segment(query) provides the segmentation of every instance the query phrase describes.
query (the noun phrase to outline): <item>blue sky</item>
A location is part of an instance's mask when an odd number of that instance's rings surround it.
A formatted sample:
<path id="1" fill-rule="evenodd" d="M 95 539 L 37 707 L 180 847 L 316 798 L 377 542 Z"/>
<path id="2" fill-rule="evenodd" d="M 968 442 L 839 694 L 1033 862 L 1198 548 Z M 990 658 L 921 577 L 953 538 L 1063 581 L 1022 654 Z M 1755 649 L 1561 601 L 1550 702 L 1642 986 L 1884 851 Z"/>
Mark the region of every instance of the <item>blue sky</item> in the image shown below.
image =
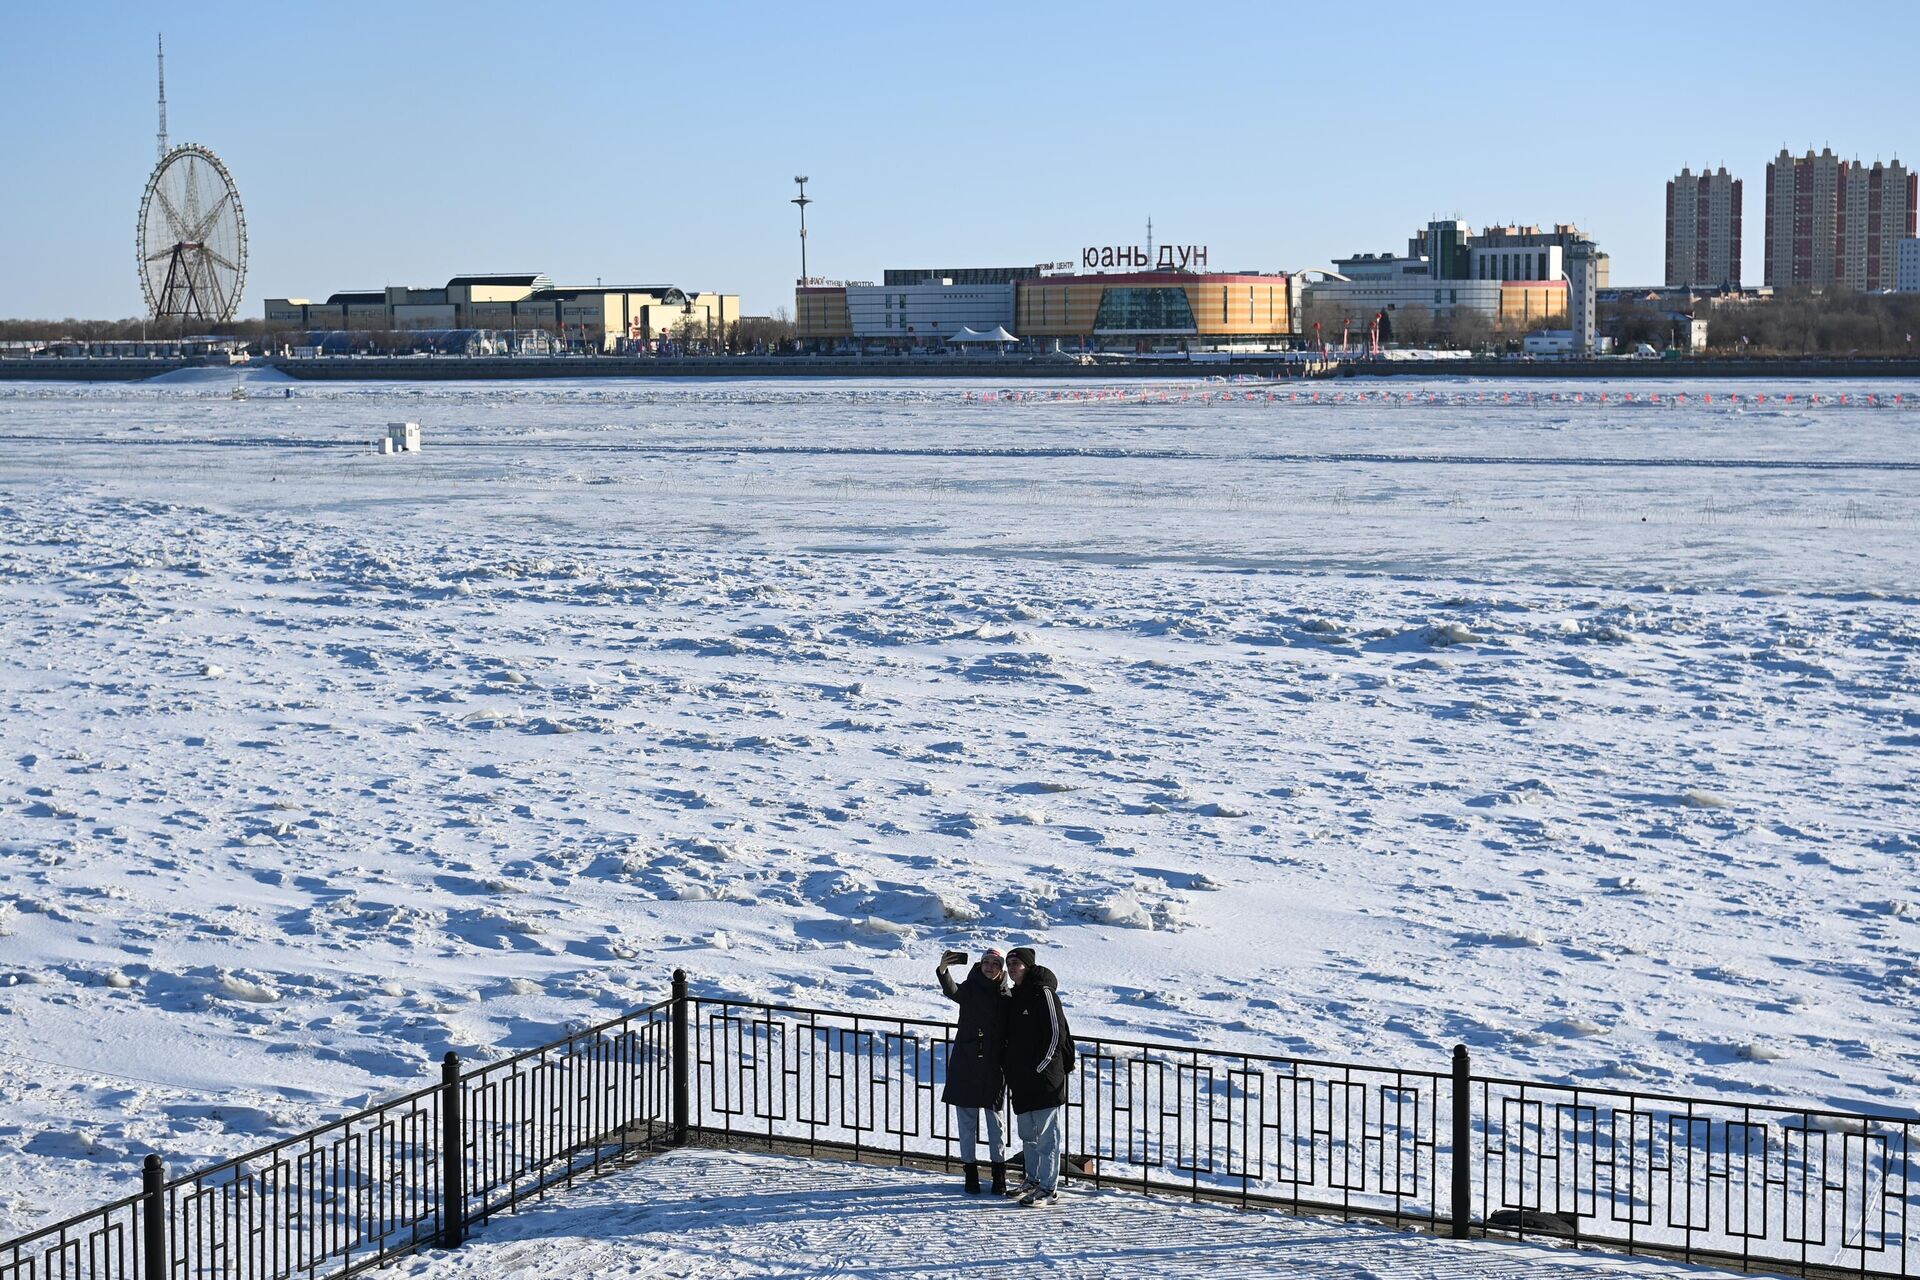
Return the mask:
<path id="1" fill-rule="evenodd" d="M 1910 72 L 1920 6 L 1906 2 L 1619 4 L 1596 6 L 968 3 L 640 5 L 406 2 L 281 6 L 0 5 L 0 316 L 132 316 L 142 306 L 133 265 L 134 217 L 154 155 L 154 32 L 166 31 L 171 137 L 212 147 L 237 177 L 252 243 L 244 315 L 258 315 L 260 298 L 397 284 L 436 285 L 458 271 L 543 270 L 562 282 L 667 283 L 741 293 L 749 314 L 789 304 L 798 257 L 792 176 L 810 175 L 810 266 L 817 275 L 876 279 L 887 265 L 1011 264 L 1074 258 L 1082 245 L 1139 243 L 1150 214 L 1159 241 L 1209 244 L 1215 269 L 1298 269 L 1353 251 L 1396 249 L 1428 217 L 1581 223 L 1611 252 L 1616 283 L 1659 281 L 1666 181 L 1682 167 L 1725 164 L 1746 182 L 1746 281 L 1759 283 L 1765 164 L 1782 145 L 1920 163 L 1920 93 Z"/>

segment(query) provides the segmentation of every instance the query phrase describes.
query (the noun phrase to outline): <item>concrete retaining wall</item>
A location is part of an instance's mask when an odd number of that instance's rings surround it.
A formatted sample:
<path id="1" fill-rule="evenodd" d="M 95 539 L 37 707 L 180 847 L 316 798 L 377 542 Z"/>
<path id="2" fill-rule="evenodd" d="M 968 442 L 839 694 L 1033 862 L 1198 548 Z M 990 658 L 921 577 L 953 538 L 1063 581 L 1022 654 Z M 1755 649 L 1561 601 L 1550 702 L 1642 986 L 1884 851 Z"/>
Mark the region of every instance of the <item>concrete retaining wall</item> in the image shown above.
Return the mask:
<path id="1" fill-rule="evenodd" d="M 104 358 L 75 357 L 71 358 L 38 358 L 26 360 L 0 359 L 0 380 L 131 381 L 148 378 L 196 365 L 199 361 L 186 359 Z"/>

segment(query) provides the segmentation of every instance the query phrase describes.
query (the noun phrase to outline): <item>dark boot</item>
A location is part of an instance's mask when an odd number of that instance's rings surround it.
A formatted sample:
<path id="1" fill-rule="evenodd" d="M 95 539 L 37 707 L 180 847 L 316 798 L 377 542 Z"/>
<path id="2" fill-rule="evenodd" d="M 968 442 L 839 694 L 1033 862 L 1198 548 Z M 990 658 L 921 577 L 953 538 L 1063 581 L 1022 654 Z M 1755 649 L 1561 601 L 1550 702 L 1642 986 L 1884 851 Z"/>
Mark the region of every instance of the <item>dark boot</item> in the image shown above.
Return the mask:
<path id="1" fill-rule="evenodd" d="M 977 1164 L 969 1163 L 964 1166 L 965 1186 L 965 1191 L 970 1194 L 979 1194 L 982 1190 L 979 1173 L 979 1168 Z"/>
<path id="2" fill-rule="evenodd" d="M 1004 1196 L 1007 1192 L 1006 1167 L 1004 1163 L 992 1163 L 991 1168 L 991 1190 L 993 1194 Z"/>

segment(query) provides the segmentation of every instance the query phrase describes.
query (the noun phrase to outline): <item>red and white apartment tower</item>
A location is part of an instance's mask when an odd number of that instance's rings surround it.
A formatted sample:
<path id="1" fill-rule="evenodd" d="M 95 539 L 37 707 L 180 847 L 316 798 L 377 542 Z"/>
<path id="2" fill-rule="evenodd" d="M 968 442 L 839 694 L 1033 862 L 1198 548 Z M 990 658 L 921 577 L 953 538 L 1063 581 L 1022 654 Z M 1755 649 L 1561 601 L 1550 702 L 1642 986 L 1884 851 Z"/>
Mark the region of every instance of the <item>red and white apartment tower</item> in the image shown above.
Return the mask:
<path id="1" fill-rule="evenodd" d="M 1828 149 L 1796 158 L 1783 149 L 1768 167 L 1767 188 L 1765 283 L 1769 286 L 1839 286 L 1866 292 L 1895 288 L 1899 240 L 1915 234 L 1920 185 L 1898 160 L 1865 167 L 1859 162 L 1843 163 Z"/>

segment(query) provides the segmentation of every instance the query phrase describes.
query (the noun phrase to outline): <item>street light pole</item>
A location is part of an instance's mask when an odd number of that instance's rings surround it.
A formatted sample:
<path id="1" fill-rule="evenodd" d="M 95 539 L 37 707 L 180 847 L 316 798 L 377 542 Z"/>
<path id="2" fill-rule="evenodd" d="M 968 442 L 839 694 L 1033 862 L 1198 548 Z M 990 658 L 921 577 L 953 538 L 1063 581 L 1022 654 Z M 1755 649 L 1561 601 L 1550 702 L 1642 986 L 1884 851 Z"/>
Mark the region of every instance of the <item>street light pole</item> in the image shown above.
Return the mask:
<path id="1" fill-rule="evenodd" d="M 809 179 L 805 176 L 795 176 L 795 181 L 799 189 L 799 196 L 791 201 L 800 208 L 800 242 L 802 266 L 801 284 L 805 285 L 808 279 L 806 250 L 807 246 L 807 232 L 805 218 L 805 209 L 812 201 L 805 195 L 805 185 Z"/>

